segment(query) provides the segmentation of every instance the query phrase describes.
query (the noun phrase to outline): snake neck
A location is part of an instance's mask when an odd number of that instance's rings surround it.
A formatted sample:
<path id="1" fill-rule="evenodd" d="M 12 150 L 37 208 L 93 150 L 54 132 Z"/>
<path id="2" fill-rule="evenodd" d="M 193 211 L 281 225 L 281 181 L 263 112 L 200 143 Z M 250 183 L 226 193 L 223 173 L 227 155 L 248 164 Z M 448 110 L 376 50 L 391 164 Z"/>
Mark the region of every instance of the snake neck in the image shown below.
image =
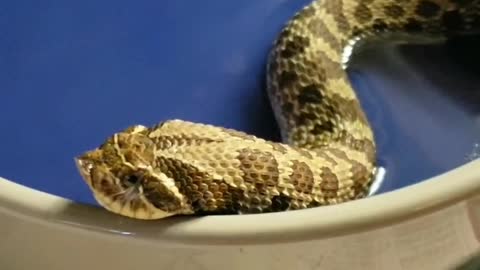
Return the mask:
<path id="1" fill-rule="evenodd" d="M 279 35 L 269 56 L 267 68 L 267 91 L 271 100 L 274 113 L 282 131 L 282 138 L 285 143 L 314 150 L 321 149 L 328 146 L 337 145 L 362 151 L 357 145 L 374 144 L 374 136 L 371 126 L 351 85 L 346 70 L 352 54 L 363 46 L 358 45 L 377 41 L 403 43 L 427 43 L 440 41 L 451 35 L 477 33 L 480 25 L 480 1 L 476 0 L 455 1 L 451 0 L 403 0 L 399 1 L 383 0 L 324 0 L 313 2 L 295 15 Z M 372 163 L 373 156 L 369 154 L 369 159 Z"/>

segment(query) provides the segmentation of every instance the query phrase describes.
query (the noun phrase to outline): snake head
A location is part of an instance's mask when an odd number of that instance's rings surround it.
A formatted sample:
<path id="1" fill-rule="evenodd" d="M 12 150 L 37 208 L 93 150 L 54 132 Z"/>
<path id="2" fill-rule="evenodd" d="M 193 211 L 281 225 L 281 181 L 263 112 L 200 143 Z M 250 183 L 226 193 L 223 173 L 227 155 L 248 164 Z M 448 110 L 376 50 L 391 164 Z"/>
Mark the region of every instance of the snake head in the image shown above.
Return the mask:
<path id="1" fill-rule="evenodd" d="M 176 186 L 173 180 L 155 169 L 155 144 L 148 136 L 148 128 L 141 126 L 135 126 L 115 134 L 109 138 L 99 147 L 75 158 L 76 165 L 81 175 L 92 191 L 95 198 L 100 205 L 112 212 L 125 216 L 140 219 L 158 219 L 189 211 L 184 202 L 183 197 Z"/>

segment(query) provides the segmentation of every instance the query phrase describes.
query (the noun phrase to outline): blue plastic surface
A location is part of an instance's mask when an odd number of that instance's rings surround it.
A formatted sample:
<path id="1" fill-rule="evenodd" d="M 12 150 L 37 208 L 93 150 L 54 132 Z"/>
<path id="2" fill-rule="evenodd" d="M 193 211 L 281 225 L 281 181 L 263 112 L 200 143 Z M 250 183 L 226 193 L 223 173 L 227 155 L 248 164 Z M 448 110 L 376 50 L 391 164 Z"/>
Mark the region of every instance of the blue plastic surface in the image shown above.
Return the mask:
<path id="1" fill-rule="evenodd" d="M 286 21 L 308 1 L 245 0 L 241 1 L 207 1 L 166 0 L 160 1 L 5 1 L 0 4 L 0 131 L 0 175 L 24 185 L 81 202 L 96 204 L 76 169 L 72 157 L 99 145 L 107 136 L 132 124 L 151 125 L 163 120 L 175 118 L 224 126 L 245 131 L 267 139 L 279 140 L 273 116 L 264 92 L 264 69 L 267 54 L 274 38 Z M 386 179 L 379 192 L 384 192 L 415 183 L 463 164 L 480 134 L 478 76 L 473 64 L 480 56 L 472 54 L 480 42 L 468 40 L 457 44 L 462 50 L 451 46 L 415 47 L 408 49 L 386 49 L 367 52 L 350 71 L 351 78 L 374 126 L 379 148 L 379 161 L 386 169 Z"/>

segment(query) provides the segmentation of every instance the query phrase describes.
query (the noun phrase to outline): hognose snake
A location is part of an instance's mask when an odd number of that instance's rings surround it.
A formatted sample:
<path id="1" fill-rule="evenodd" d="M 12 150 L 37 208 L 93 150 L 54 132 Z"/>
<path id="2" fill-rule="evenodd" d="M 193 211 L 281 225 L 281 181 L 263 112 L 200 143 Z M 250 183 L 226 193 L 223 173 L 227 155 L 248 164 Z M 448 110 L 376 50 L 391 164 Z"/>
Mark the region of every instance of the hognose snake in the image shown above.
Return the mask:
<path id="1" fill-rule="evenodd" d="M 347 76 L 346 69 L 352 51 L 367 41 L 384 40 L 401 43 L 431 42 L 444 40 L 455 35 L 476 33 L 480 25 L 480 0 L 316 0 L 301 10 L 289 21 L 276 40 L 268 57 L 267 74 L 267 90 L 282 136 L 283 143 L 270 142 L 236 130 L 179 120 L 168 120 L 152 127 L 136 125 L 114 134 L 100 146 L 76 158 L 78 169 L 100 204 L 111 212 L 138 219 L 157 219 L 177 215 L 239 214 L 284 211 L 336 204 L 365 197 L 371 184 L 376 164 L 376 149 L 373 131 Z"/>

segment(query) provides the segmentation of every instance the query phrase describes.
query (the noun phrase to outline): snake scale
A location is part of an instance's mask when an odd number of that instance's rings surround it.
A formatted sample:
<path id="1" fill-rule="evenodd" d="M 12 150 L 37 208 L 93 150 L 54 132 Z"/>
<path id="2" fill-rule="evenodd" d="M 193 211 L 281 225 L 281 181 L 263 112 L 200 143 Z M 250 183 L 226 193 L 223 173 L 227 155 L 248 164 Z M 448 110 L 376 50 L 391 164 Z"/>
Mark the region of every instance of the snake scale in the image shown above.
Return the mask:
<path id="1" fill-rule="evenodd" d="M 276 39 L 268 56 L 266 89 L 281 132 L 282 142 L 272 142 L 232 129 L 180 120 L 168 120 L 151 127 L 135 125 L 112 135 L 100 146 L 75 158 L 78 169 L 100 205 L 111 212 L 137 219 L 159 219 L 176 215 L 205 215 L 262 213 L 295 210 L 341 203 L 366 197 L 376 169 L 376 147 L 373 131 L 347 76 L 346 68 L 352 53 L 364 43 L 377 40 L 405 43 L 418 43 L 442 41 L 456 35 L 477 34 L 480 27 L 480 0 L 316 0 L 297 12 L 285 26 Z"/>

